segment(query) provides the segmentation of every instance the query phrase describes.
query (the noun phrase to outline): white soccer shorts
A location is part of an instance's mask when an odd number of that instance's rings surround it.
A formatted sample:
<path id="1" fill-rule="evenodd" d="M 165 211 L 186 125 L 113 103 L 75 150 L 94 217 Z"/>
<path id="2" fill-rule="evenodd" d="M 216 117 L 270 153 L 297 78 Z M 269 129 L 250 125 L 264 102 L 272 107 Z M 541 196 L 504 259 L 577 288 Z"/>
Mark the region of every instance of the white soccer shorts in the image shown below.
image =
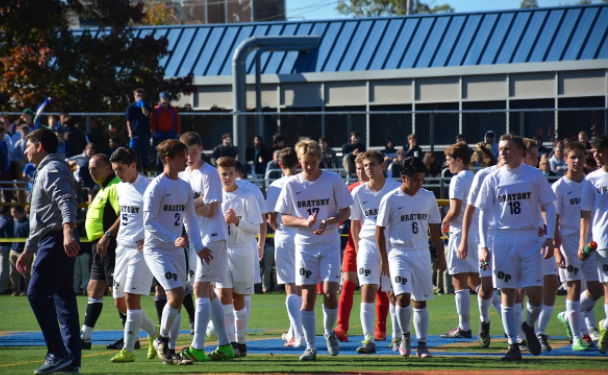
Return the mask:
<path id="1" fill-rule="evenodd" d="M 195 275 L 195 282 L 201 282 L 218 283 L 224 281 L 227 273 L 228 261 L 227 244 L 225 240 L 221 240 L 219 241 L 212 241 L 205 244 L 205 247 L 211 250 L 211 255 L 213 258 L 209 264 L 197 257 L 197 263 Z"/>
<path id="2" fill-rule="evenodd" d="M 596 255 L 596 263 L 598 271 L 599 279 L 600 283 L 608 283 L 608 249 L 599 249 L 595 251 Z"/>
<path id="3" fill-rule="evenodd" d="M 118 245 L 116 252 L 116 259 L 113 279 L 114 283 L 113 290 L 113 296 L 115 299 L 124 297 L 126 292 L 132 294 L 149 295 L 153 278 L 152 274 L 147 265 L 142 252 L 138 251 L 135 247 L 127 247 Z"/>
<path id="4" fill-rule="evenodd" d="M 392 284 L 389 277 L 385 276 L 381 276 L 381 258 L 375 241 L 361 238 L 358 245 L 357 260 L 357 273 L 360 286 L 361 285 L 368 285 L 372 284 L 376 285 L 384 291 L 392 291 Z"/>
<path id="5" fill-rule="evenodd" d="M 572 234 L 561 238 L 562 242 L 560 249 L 561 254 L 564 256 L 566 265 L 565 274 L 565 281 L 577 281 L 581 280 L 590 281 L 598 281 L 599 277 L 595 251 L 584 263 L 578 258 L 579 240 L 579 234 Z"/>
<path id="6" fill-rule="evenodd" d="M 250 244 L 243 244 L 239 245 L 230 245 L 227 250 L 228 256 L 228 264 L 226 276 L 222 282 L 216 282 L 216 289 L 227 289 L 232 288 L 234 293 L 242 294 L 246 295 L 253 294 L 254 278 L 253 272 L 254 268 L 251 266 L 252 262 L 257 261 L 257 258 L 254 259 Z"/>
<path id="7" fill-rule="evenodd" d="M 296 254 L 296 267 L 297 271 L 296 278 L 296 285 L 315 285 L 322 281 L 339 283 L 341 274 L 340 247 L 340 238 L 337 233 L 334 235 L 316 238 L 315 237 L 314 242 L 307 242 L 305 238 L 296 238 L 295 242 Z"/>
<path id="8" fill-rule="evenodd" d="M 152 274 L 165 291 L 181 287 L 185 288 L 187 276 L 186 258 L 182 249 L 176 249 L 174 254 L 167 254 L 154 252 L 144 249 L 144 258 L 147 265 Z"/>
<path id="9" fill-rule="evenodd" d="M 520 234 L 494 233 L 491 237 L 493 283 L 495 288 L 502 288 L 519 289 L 536 286 L 543 287 L 542 261 L 541 247 L 543 239 L 539 238 L 537 234 Z"/>
<path id="10" fill-rule="evenodd" d="M 253 250 L 252 254 L 255 260 L 252 265 L 253 269 L 254 279 L 254 283 L 256 284 L 261 283 L 261 271 L 259 258 L 258 245 L 257 239 L 254 237 L 252 241 L 252 248 Z"/>
<path id="11" fill-rule="evenodd" d="M 426 250 L 411 250 L 392 248 L 389 252 L 388 257 L 391 280 L 394 294 L 397 296 L 404 293 L 410 294 L 413 300 L 419 302 L 433 300 L 432 267 L 430 251 Z"/>
<path id="12" fill-rule="evenodd" d="M 296 282 L 295 248 L 294 238 L 281 232 L 275 234 L 274 242 L 275 246 L 275 257 L 277 281 L 278 284 L 292 284 Z"/>
<path id="13" fill-rule="evenodd" d="M 458 258 L 458 247 L 461 241 L 462 233 L 458 232 L 450 235 L 447 254 L 447 263 L 449 274 L 452 275 L 464 273 L 477 273 L 479 270 L 479 253 L 474 251 L 469 251 L 466 259 L 462 259 Z M 477 240 L 476 236 L 470 236 L 468 243 L 468 248 L 473 250 L 477 248 Z"/>

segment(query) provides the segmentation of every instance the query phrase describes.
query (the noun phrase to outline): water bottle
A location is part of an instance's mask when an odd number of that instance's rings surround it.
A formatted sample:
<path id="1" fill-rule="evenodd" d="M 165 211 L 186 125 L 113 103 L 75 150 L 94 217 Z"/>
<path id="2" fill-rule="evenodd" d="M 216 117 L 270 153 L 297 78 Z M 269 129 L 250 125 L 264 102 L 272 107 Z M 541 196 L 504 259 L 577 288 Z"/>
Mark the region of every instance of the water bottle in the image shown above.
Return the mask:
<path id="1" fill-rule="evenodd" d="M 583 249 L 583 260 L 586 261 L 597 248 L 597 243 L 592 241 Z"/>

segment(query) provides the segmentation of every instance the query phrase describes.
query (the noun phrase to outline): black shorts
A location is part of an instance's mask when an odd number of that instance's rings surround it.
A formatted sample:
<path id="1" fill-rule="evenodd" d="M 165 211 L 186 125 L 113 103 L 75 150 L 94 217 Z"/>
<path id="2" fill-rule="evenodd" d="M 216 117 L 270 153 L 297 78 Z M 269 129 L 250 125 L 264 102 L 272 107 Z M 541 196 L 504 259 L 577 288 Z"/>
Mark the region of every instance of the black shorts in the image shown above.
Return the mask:
<path id="1" fill-rule="evenodd" d="M 113 287 L 113 276 L 115 265 L 117 243 L 115 239 L 111 239 L 107 249 L 107 254 L 102 256 L 97 253 L 97 246 L 98 240 L 91 242 L 92 262 L 90 276 L 90 280 L 99 280 L 107 282 L 108 287 Z"/>

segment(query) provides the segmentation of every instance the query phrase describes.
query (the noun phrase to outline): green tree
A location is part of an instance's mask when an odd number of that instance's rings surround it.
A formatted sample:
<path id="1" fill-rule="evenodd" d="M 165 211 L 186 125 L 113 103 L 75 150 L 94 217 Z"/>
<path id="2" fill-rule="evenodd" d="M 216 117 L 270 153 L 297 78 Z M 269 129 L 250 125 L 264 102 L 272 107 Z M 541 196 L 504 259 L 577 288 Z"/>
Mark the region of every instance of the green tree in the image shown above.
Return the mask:
<path id="1" fill-rule="evenodd" d="M 410 14 L 452 13 L 454 12 L 454 8 L 447 4 L 439 5 L 434 5 L 434 1 L 426 2 L 419 0 L 339 0 L 336 8 L 340 13 L 356 17 L 394 16 L 404 15 L 408 14 L 408 4 L 410 7 Z"/>
<path id="2" fill-rule="evenodd" d="M 133 89 L 140 87 L 147 91 L 149 99 L 163 89 L 172 93 L 172 99 L 178 99 L 181 95 L 193 92 L 193 75 L 168 79 L 164 77 L 164 69 L 159 63 L 160 59 L 168 54 L 166 38 L 155 38 L 150 35 L 136 39 L 133 25 L 142 21 L 145 16 L 142 3 L 132 4 L 127 0 L 91 0 L 84 2 L 77 0 L 20 0 L 0 3 L 0 94 L 0 110 L 19 110 L 24 107 L 34 107 L 46 97 L 52 98 L 49 110 L 55 111 L 64 108 L 74 111 L 92 112 L 123 111 L 132 100 Z M 98 23 L 103 31 L 102 36 L 96 37 L 97 30 L 85 30 L 78 34 L 68 28 L 67 14 L 73 12 Z"/>
<path id="3" fill-rule="evenodd" d="M 538 1 L 536 0 L 522 0 L 521 5 L 520 3 L 520 8 L 538 8 L 539 6 Z"/>

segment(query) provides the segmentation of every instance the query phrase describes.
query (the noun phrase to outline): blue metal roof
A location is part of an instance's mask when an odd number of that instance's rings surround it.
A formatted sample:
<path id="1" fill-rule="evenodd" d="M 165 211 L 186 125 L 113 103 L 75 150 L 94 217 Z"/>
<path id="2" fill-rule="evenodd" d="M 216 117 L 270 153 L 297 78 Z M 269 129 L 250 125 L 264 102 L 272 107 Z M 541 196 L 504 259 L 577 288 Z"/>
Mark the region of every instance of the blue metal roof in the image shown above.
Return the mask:
<path id="1" fill-rule="evenodd" d="M 197 76 L 226 76 L 231 74 L 231 61 L 235 48 L 244 40 L 252 36 L 303 35 L 321 35 L 321 42 L 317 49 L 307 55 L 296 52 L 270 52 L 263 55 L 261 60 L 262 74 L 292 74 L 308 72 L 333 72 L 442 67 L 604 59 L 608 58 L 608 4 L 486 12 L 402 17 L 264 23 L 146 27 L 136 28 L 137 35 L 167 36 L 171 53 L 161 61 L 167 76 L 182 76 L 192 72 Z M 248 73 L 254 74 L 253 54 L 250 54 L 247 64 Z"/>

